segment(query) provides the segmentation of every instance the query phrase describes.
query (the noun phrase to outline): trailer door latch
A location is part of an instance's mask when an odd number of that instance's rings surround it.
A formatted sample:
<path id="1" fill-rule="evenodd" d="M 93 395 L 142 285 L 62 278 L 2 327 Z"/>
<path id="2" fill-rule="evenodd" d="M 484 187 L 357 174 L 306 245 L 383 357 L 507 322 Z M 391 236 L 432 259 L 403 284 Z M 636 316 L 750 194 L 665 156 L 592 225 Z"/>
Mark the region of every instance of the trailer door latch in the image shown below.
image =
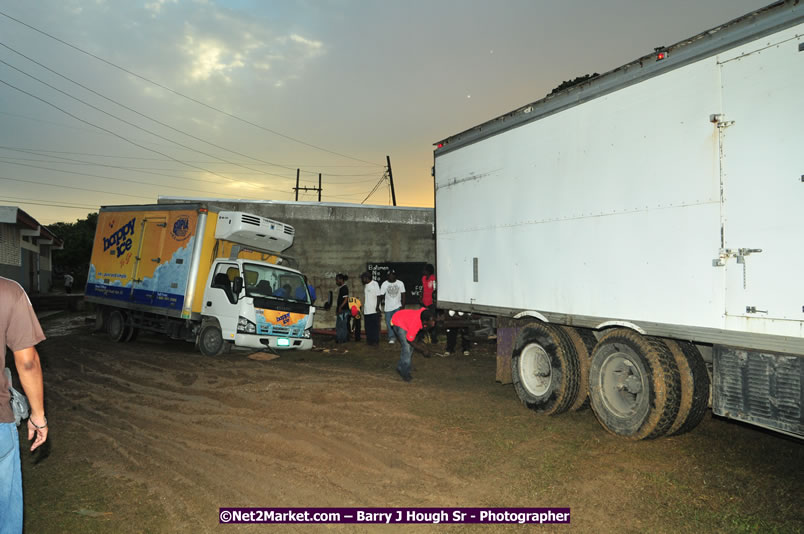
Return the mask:
<path id="1" fill-rule="evenodd" d="M 746 309 L 746 313 L 754 314 L 757 313 L 767 314 L 769 312 L 766 310 L 759 310 L 754 306 L 747 306 Z"/>
<path id="2" fill-rule="evenodd" d="M 714 124 L 718 129 L 724 129 L 734 124 L 736 121 L 725 121 L 725 114 L 710 114 L 709 121 Z"/>

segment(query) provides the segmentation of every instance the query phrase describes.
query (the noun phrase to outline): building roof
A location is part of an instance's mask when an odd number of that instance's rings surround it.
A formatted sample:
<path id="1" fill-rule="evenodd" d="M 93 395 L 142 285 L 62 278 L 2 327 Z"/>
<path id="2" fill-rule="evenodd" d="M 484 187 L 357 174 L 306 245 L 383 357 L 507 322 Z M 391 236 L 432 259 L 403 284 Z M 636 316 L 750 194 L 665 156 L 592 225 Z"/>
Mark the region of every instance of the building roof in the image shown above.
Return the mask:
<path id="1" fill-rule="evenodd" d="M 38 235 L 32 236 L 42 240 L 51 242 L 41 244 L 51 244 L 55 248 L 61 248 L 63 245 L 63 240 L 57 236 L 46 227 L 41 225 L 36 219 L 23 210 L 16 206 L 0 206 L 0 223 L 11 224 L 30 230 L 38 231 Z"/>

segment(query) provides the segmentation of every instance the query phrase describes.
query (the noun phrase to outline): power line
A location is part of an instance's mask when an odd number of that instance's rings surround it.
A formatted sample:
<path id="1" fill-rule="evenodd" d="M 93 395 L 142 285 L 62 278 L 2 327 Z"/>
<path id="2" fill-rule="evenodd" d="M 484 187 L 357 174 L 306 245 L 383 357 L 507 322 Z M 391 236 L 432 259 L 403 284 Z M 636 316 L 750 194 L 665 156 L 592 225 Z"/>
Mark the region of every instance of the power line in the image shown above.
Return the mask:
<path id="1" fill-rule="evenodd" d="M 7 197 L 3 198 L 0 198 L 0 201 L 7 202 L 18 202 L 24 204 L 33 204 L 68 208 L 79 209 L 95 209 L 100 206 L 90 206 L 80 205 L 76 203 L 72 203 L 68 202 L 69 205 L 53 203 L 57 201 L 52 201 L 48 203 L 41 202 L 37 202 L 37 200 L 41 201 L 42 199 L 33 199 L 18 197 Z M 22 201 L 31 201 L 29 202 L 20 202 Z"/>
<path id="2" fill-rule="evenodd" d="M 16 147 L 2 146 L 1 148 L 39 153 L 38 152 L 87 156 L 109 158 L 154 161 L 165 162 L 170 160 L 163 158 L 156 158 L 137 156 L 128 156 L 105 154 L 52 150 L 35 148 Z M 0 111 L 0 114 L 14 116 L 54 125 L 73 128 L 73 127 L 62 124 L 49 121 L 45 121 L 21 115 Z M 331 168 L 335 167 L 352 168 L 368 167 L 368 165 L 315 165 L 316 168 Z M 304 167 L 304 165 L 287 163 L 279 164 L 274 164 L 266 163 L 265 165 L 273 166 L 288 167 L 295 169 Z M 192 163 L 207 164 L 216 164 L 220 162 L 212 161 L 185 160 Z M 368 174 L 352 175 L 345 175 L 331 174 L 327 176 L 376 176 L 376 172 Z M 252 163 L 255 165 L 261 165 L 264 163 Z M 93 131 L 88 129 L 81 129 L 84 131 Z M 304 171 L 312 173 L 315 171 Z"/>
<path id="3" fill-rule="evenodd" d="M 166 157 L 178 163 L 202 170 L 206 169 L 189 164 L 153 149 L 148 148 L 110 130 L 86 120 L 82 119 L 46 100 L 31 93 L 17 87 L 1 79 L 0 83 L 42 102 L 83 123 L 94 127 L 110 134 L 133 145 L 143 149 Z M 207 171 L 209 173 L 231 181 L 237 181 L 233 179 L 212 171 Z"/>
<path id="4" fill-rule="evenodd" d="M 387 174 L 383 174 L 383 175 L 371 191 L 364 199 L 361 203 L 362 204 L 363 204 L 377 191 L 379 187 L 382 183 L 387 177 Z"/>
<path id="5" fill-rule="evenodd" d="M 4 199 L 0 198 L 0 201 L 9 203 L 10 204 L 35 205 L 47 206 L 52 207 L 60 207 L 68 209 L 72 209 L 89 210 L 97 209 L 99 207 L 88 207 L 70 206 L 58 204 L 51 203 L 33 202 L 27 201 L 29 202 L 8 201 Z"/>
<path id="6" fill-rule="evenodd" d="M 262 174 L 279 176 L 269 172 L 251 168 L 240 164 L 237 164 L 209 153 L 195 149 L 140 126 L 104 110 L 50 84 L 0 59 L 1 63 L 42 84 L 54 90 L 87 106 L 126 124 L 137 129 L 191 151 L 210 157 L 217 159 L 225 163 L 234 165 Z M 224 176 L 204 168 L 195 166 L 177 159 L 173 160 L 188 166 L 223 177 Z M 165 124 L 150 118 L 120 104 L 117 104 L 123 107 L 150 119 L 159 124 L 182 133 L 182 132 Z M 229 150 L 189 134 L 185 134 L 183 134 L 224 150 Z M 232 152 L 244 157 L 250 157 L 243 154 L 236 152 Z"/>
<path id="7" fill-rule="evenodd" d="M 22 21 L 11 16 L 4 12 L 0 11 L 1 15 L 30 29 L 48 37 L 110 66 L 174 94 L 207 108 L 239 121 L 281 137 L 306 146 L 346 158 L 377 166 L 382 166 L 382 165 L 357 158 L 321 147 L 281 133 L 230 113 L 220 109 L 170 88 L 89 52 Z"/>
<path id="8" fill-rule="evenodd" d="M 63 162 L 61 161 L 5 157 L 1 159 L 9 160 L 30 161 L 63 164 L 96 166 L 130 171 L 177 179 L 193 181 L 200 181 L 223 186 L 223 182 L 196 177 L 188 177 L 152 172 L 156 169 L 129 167 L 92 162 L 59 156 L 54 156 L 47 154 L 41 154 L 37 152 L 11 148 L 0 146 L 0 149 L 18 152 L 31 155 L 39 155 L 60 160 L 67 160 Z M 260 185 L 259 188 L 274 191 L 283 192 L 279 190 Z M 199 171 L 185 171 L 188 172 L 201 172 Z"/>
<path id="9" fill-rule="evenodd" d="M 0 157 L 5 160 L 42 162 L 67 165 L 75 165 L 100 167 L 117 169 L 158 176 L 191 181 L 202 181 L 220 185 L 222 182 L 214 180 L 208 180 L 201 178 L 179 176 L 153 171 L 172 171 L 176 169 L 169 169 L 146 167 L 136 167 L 107 164 L 53 155 L 36 151 L 16 148 L 12 148 L 0 145 L 0 150 L 4 150 L 55 159 L 42 159 L 11 157 Z M 334 185 L 347 185 L 365 183 L 373 183 L 374 179 L 342 182 L 344 181 L 339 181 Z M 317 184 L 317 180 L 302 180 L 301 184 Z M 291 180 L 293 176 L 275 175 L 276 176 Z M 247 173 L 236 171 L 228 174 L 247 174 Z M 202 171 L 187 170 L 183 172 L 200 172 Z M 260 189 L 271 189 L 261 185 Z M 370 176 L 376 177 L 376 172 L 369 175 Z"/>
<path id="10" fill-rule="evenodd" d="M 165 184 L 152 183 L 122 178 L 118 178 L 99 175 L 88 173 L 58 169 L 43 166 L 7 161 L 0 156 L 0 163 L 40 169 L 49 171 L 103 179 L 116 181 L 133 183 L 143 185 L 148 185 L 158 187 L 169 187 L 173 189 L 195 192 L 205 192 L 219 194 L 218 191 L 205 190 L 196 188 L 191 188 L 172 186 L 165 186 Z M 276 192 L 286 192 L 278 189 L 270 189 Z"/>
<path id="11" fill-rule="evenodd" d="M 56 156 L 34 152 L 30 152 L 25 150 L 15 149 L 0 146 L 0 149 L 32 155 L 38 155 L 65 161 L 55 161 L 52 159 L 45 160 L 41 159 L 25 158 L 0 157 L 3 160 L 13 160 L 10 163 L 14 161 L 30 161 L 42 163 L 49 163 L 67 165 L 72 165 L 95 166 L 129 171 L 158 176 L 189 181 L 200 181 L 220 185 L 224 184 L 224 182 L 195 177 L 189 177 L 166 174 L 152 171 L 157 169 L 151 170 L 97 163 Z"/>
<path id="12" fill-rule="evenodd" d="M 130 107 L 95 90 L 67 76 L 20 52 L 4 43 L 0 42 L 1 46 L 35 64 L 57 76 L 62 78 L 111 103 L 173 131 L 227 152 L 265 164 L 291 170 L 296 170 L 292 167 L 288 167 L 254 157 L 228 148 L 181 130 Z M 257 169 L 247 167 L 242 164 L 197 151 L 202 154 L 210 156 L 220 160 L 252 171 L 271 175 L 271 173 Z M 26 75 L 30 75 L 0 60 L 3 63 Z M 36 77 L 31 76 L 41 83 L 46 83 Z M 306 173 L 316 174 L 311 171 L 302 171 Z M 171 142 L 176 142 L 156 135 Z M 184 148 L 193 149 L 180 144 Z M 144 130 L 154 135 L 152 131 Z M 117 116 L 111 115 L 121 121 Z M 61 92 L 58 88 L 53 89 Z"/>
<path id="13" fill-rule="evenodd" d="M 3 177 L 5 176 L 0 176 L 0 180 L 12 181 L 32 184 L 43 185 L 50 187 L 54 187 L 84 191 L 95 193 L 99 193 L 126 197 L 148 199 L 150 200 L 152 197 L 133 195 L 121 193 L 116 193 L 104 191 L 99 191 L 95 189 L 91 189 L 72 186 L 61 185 L 22 179 Z"/>

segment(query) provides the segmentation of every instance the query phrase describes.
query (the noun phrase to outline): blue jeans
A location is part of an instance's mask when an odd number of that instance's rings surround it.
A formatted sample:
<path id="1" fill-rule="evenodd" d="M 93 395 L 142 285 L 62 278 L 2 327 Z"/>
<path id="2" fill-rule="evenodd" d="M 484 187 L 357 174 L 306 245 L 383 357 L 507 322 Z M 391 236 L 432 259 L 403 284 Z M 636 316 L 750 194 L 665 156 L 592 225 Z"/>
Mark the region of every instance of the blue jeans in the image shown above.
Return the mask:
<path id="1" fill-rule="evenodd" d="M 344 311 L 337 314 L 336 319 L 336 341 L 339 343 L 345 343 L 348 339 L 348 334 L 347 319 L 350 313 L 349 311 Z"/>
<path id="2" fill-rule="evenodd" d="M 400 358 L 397 369 L 402 376 L 410 376 L 411 370 L 411 364 L 413 349 L 412 345 L 408 341 L 406 337 L 406 330 L 394 325 L 393 329 L 396 336 L 399 341 L 401 350 Z"/>
<path id="3" fill-rule="evenodd" d="M 23 501 L 20 458 L 19 437 L 15 423 L 0 423 L 0 534 L 18 534 L 22 533 L 23 517 Z"/>
<path id="4" fill-rule="evenodd" d="M 388 333 L 388 338 L 390 342 L 395 339 L 394 329 L 391 324 L 392 315 L 402 308 L 398 308 L 390 311 L 384 311 L 385 320 Z"/>

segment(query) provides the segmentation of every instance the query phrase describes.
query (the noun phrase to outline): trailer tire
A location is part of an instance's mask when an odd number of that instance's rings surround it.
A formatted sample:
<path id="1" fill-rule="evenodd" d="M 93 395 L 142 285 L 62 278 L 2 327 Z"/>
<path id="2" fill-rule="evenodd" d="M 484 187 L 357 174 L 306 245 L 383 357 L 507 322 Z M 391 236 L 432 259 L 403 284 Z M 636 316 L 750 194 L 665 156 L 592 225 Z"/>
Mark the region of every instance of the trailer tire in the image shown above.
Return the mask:
<path id="1" fill-rule="evenodd" d="M 222 336 L 221 328 L 216 324 L 209 323 L 203 326 L 199 332 L 198 343 L 198 348 L 203 355 L 213 357 L 218 356 L 226 352 L 226 343 Z"/>
<path id="2" fill-rule="evenodd" d="M 520 400 L 529 408 L 551 416 L 565 412 L 577 398 L 580 379 L 578 359 L 571 341 L 564 330 L 542 323 L 532 323 L 521 330 L 517 338 L 512 356 L 512 380 Z"/>
<path id="3" fill-rule="evenodd" d="M 597 339 L 591 330 L 566 326 L 560 327 L 566 332 L 575 349 L 577 357 L 579 370 L 579 389 L 577 397 L 574 403 L 568 408 L 572 411 L 576 411 L 584 409 L 589 406 L 588 392 L 589 380 L 589 370 L 591 358 L 594 348 L 597 343 Z"/>
<path id="4" fill-rule="evenodd" d="M 674 422 L 667 432 L 667 436 L 678 435 L 691 431 L 702 421 L 708 407 L 710 380 L 705 363 L 699 351 L 695 345 L 689 342 L 665 339 L 664 341 L 673 355 L 679 370 L 681 393 L 679 413 Z"/>
<path id="5" fill-rule="evenodd" d="M 679 374 L 674 358 L 667 346 L 659 338 L 647 337 L 628 329 L 615 329 L 603 335 L 594 350 L 590 366 L 589 389 L 591 406 L 600 424 L 609 432 L 632 440 L 651 439 L 664 435 L 673 423 L 679 410 L 680 396 Z"/>
<path id="6" fill-rule="evenodd" d="M 119 310 L 112 310 L 109 314 L 108 318 L 106 321 L 106 331 L 112 341 L 117 342 L 124 342 L 129 334 L 130 328 L 123 313 Z"/>

